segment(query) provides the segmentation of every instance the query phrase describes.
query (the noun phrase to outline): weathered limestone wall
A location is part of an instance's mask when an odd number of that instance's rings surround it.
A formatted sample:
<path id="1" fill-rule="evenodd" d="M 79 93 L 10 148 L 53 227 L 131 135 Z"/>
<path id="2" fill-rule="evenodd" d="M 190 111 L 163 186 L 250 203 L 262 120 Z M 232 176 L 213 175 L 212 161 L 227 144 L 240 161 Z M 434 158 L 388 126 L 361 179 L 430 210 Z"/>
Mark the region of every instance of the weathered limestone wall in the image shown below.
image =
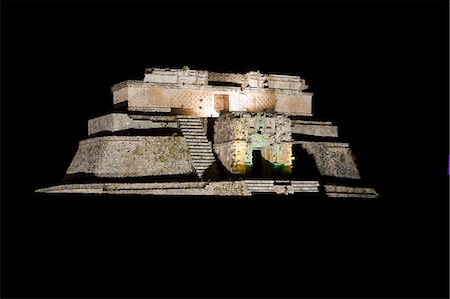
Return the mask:
<path id="1" fill-rule="evenodd" d="M 180 69 L 170 69 L 148 68 L 146 71 L 145 76 L 143 81 L 146 82 L 160 84 L 167 84 L 190 85 L 206 85 L 208 82 L 208 72 L 200 70 Z"/>
<path id="2" fill-rule="evenodd" d="M 355 163 L 348 144 L 344 143 L 326 142 L 312 142 L 300 141 L 294 143 L 299 143 L 309 154 L 313 155 L 316 164 L 321 175 L 343 178 L 361 179 Z"/>
<path id="3" fill-rule="evenodd" d="M 228 171 L 235 174 L 241 173 L 245 173 L 246 167 L 252 164 L 252 152 L 250 149 L 250 145 L 246 142 L 236 140 L 238 141 L 231 141 L 219 144 L 214 144 L 214 152 L 218 155 L 219 159 Z"/>
<path id="4" fill-rule="evenodd" d="M 214 149 L 222 163 L 231 173 L 243 173 L 247 167 L 252 166 L 253 154 L 253 150 L 261 150 L 261 154 L 264 159 L 273 164 L 288 166 L 292 166 L 292 153 L 291 126 L 290 119 L 280 114 L 235 112 L 222 115 L 215 121 L 214 132 Z"/>
<path id="5" fill-rule="evenodd" d="M 240 84 L 244 88 L 247 81 L 246 75 L 245 74 L 235 73 L 224 73 L 212 72 L 208 72 L 208 83 L 209 81 L 222 82 L 226 82 Z"/>
<path id="6" fill-rule="evenodd" d="M 96 133 L 105 131 L 110 132 L 115 132 L 123 130 L 132 129 L 149 129 L 170 128 L 177 129 L 176 116 L 144 116 L 146 117 L 135 115 L 131 116 L 123 113 L 111 113 L 106 115 L 95 118 L 88 121 L 88 136 Z"/>
<path id="7" fill-rule="evenodd" d="M 328 137 L 338 137 L 338 127 L 331 124 L 331 122 L 310 121 L 298 120 L 291 120 L 292 124 L 292 133 L 307 135 L 315 136 Z"/>
<path id="8" fill-rule="evenodd" d="M 202 87 L 194 86 L 156 86 L 146 83 L 130 81 L 126 81 L 113 86 L 113 102 L 116 104 L 127 102 L 129 110 L 170 112 L 171 108 L 191 110 L 192 115 L 204 117 L 217 117 L 220 111 L 215 110 L 215 101 L 220 97 L 227 96 L 229 103 L 229 111 L 272 112 L 281 112 L 296 115 L 312 116 L 312 93 L 288 90 L 262 89 L 248 89 L 242 90 L 237 87 L 228 87 L 206 86 Z"/>
<path id="9" fill-rule="evenodd" d="M 175 136 L 109 136 L 86 139 L 80 142 L 78 150 L 67 171 L 67 175 L 81 173 L 92 174 L 99 177 L 129 177 L 150 176 L 169 175 L 188 174 L 193 172 L 192 162 L 189 153 L 187 143 L 183 137 Z"/>
<path id="10" fill-rule="evenodd" d="M 191 70 L 188 68 L 181 69 L 159 68 L 147 68 L 143 82 L 146 82 L 161 85 L 171 84 L 172 85 L 207 85 L 210 81 L 234 83 L 239 85 L 243 88 L 249 87 L 254 88 L 269 88 L 301 91 L 307 89 L 308 87 L 303 79 L 299 76 L 272 74 L 263 74 L 258 71 L 252 71 L 245 74 L 235 73 L 223 73 L 211 72 L 200 70 Z"/>
<path id="11" fill-rule="evenodd" d="M 225 114 L 216 119 L 215 124 L 215 130 L 214 143 L 221 143 L 233 140 L 241 140 L 247 142 L 261 143 L 262 147 L 270 143 L 291 142 L 291 120 L 287 117 L 281 114 L 271 113 L 234 112 L 231 113 Z"/>

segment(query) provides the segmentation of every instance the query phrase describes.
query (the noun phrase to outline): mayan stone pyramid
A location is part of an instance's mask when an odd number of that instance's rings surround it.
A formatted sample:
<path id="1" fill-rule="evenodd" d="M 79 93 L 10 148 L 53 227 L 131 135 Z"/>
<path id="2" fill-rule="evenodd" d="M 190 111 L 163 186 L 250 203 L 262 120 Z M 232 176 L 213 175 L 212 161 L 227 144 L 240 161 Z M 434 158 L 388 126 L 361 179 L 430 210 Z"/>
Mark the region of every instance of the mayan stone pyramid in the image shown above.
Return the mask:
<path id="1" fill-rule="evenodd" d="M 88 120 L 88 138 L 80 141 L 78 149 L 66 173 L 63 184 L 37 190 L 47 193 L 120 194 L 167 195 L 174 196 L 250 196 L 260 193 L 298 196 L 315 193 L 335 197 L 373 198 L 378 196 L 374 189 L 365 186 L 361 179 L 348 143 L 340 142 L 337 127 L 332 122 L 315 120 L 312 111 L 312 93 L 308 91 L 304 80 L 298 76 L 274 74 L 263 74 L 255 70 L 244 74 L 210 72 L 183 67 L 183 69 L 169 69 L 153 68 L 147 69 L 143 81 L 125 81 L 112 86 L 114 112 Z"/>

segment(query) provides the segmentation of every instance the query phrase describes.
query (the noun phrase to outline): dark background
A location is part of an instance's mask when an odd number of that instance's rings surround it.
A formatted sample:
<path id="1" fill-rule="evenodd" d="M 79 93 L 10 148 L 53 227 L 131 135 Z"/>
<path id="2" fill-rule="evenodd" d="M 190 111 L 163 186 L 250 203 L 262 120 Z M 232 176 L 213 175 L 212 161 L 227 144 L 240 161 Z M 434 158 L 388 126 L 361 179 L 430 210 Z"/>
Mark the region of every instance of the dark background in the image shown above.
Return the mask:
<path id="1" fill-rule="evenodd" d="M 184 3 L 42 3 L 38 4 L 3 2 L 1 8 L 1 153 L 2 297 L 177 297 L 226 296 L 241 297 L 448 297 L 448 10 L 447 2 L 313 3 L 276 2 Z M 127 79 L 142 79 L 146 67 L 156 66 L 181 68 L 184 64 L 196 69 L 239 72 L 253 70 L 302 75 L 314 93 L 314 113 L 318 119 L 334 121 L 339 126 L 342 140 L 350 142 L 362 175 L 381 195 L 379 199 L 362 201 L 299 197 L 291 200 L 279 200 L 271 198 L 232 199 L 60 196 L 44 196 L 33 194 L 34 189 L 60 183 L 81 139 L 87 135 L 87 119 L 107 113 L 112 109 L 111 85 Z"/>

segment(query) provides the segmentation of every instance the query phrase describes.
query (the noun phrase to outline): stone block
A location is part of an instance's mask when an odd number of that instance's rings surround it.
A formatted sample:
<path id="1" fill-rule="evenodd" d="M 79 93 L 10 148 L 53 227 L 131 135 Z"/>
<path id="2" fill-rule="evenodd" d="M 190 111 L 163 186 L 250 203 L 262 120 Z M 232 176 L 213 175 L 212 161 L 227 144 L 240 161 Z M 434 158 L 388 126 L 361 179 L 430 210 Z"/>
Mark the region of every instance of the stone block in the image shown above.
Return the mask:
<path id="1" fill-rule="evenodd" d="M 313 156 L 318 169 L 321 175 L 342 178 L 361 179 L 355 163 L 354 158 L 347 143 L 321 142 L 311 142 L 301 141 L 294 143 L 299 143 L 307 152 Z"/>
<path id="2" fill-rule="evenodd" d="M 80 142 L 78 150 L 73 160 L 68 169 L 66 174 L 87 174 L 99 177 L 133 177 L 188 174 L 193 173 L 192 163 L 187 144 L 183 137 L 176 136 L 108 136 L 106 137 L 97 137 L 84 140 Z"/>

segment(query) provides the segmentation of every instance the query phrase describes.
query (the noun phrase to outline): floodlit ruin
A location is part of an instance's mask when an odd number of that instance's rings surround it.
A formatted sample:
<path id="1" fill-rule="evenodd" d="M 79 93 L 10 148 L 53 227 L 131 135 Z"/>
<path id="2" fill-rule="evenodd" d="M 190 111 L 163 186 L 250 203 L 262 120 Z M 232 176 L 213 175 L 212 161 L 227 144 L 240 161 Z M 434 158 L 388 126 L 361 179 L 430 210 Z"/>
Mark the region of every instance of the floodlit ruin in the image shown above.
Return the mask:
<path id="1" fill-rule="evenodd" d="M 348 143 L 339 142 L 338 127 L 329 122 L 315 120 L 312 111 L 312 92 L 305 91 L 308 87 L 303 79 L 297 76 L 249 72 L 245 74 L 223 73 L 184 69 L 167 69 L 153 68 L 147 69 L 143 81 L 125 81 L 112 86 L 114 110 L 109 114 L 88 120 L 88 137 L 80 142 L 78 149 L 66 173 L 63 184 L 37 190 L 37 192 L 58 193 L 115 194 L 137 194 L 183 196 L 250 196 L 260 193 L 291 195 L 323 193 L 330 197 L 374 198 L 378 196 L 374 189 L 365 186 L 362 182 Z"/>

